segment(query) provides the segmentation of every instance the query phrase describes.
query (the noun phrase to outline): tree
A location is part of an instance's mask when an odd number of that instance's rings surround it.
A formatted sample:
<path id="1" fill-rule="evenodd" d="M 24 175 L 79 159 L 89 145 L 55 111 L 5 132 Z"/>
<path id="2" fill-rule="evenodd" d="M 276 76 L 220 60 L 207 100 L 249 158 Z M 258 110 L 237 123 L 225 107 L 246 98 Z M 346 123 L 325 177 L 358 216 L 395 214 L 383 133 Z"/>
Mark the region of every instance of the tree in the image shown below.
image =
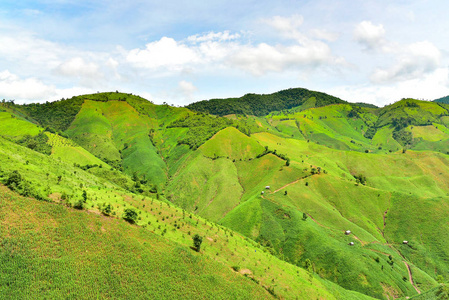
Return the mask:
<path id="1" fill-rule="evenodd" d="M 14 188 L 19 186 L 19 185 L 22 181 L 22 176 L 16 169 L 9 174 L 8 178 L 5 183 L 9 188 L 14 189 Z"/>
<path id="2" fill-rule="evenodd" d="M 112 211 L 112 207 L 111 204 L 108 203 L 107 206 L 105 203 L 103 206 L 101 210 L 101 211 L 104 215 L 108 216 L 110 215 Z"/>
<path id="3" fill-rule="evenodd" d="M 447 285 L 441 284 L 436 293 L 437 299 L 449 299 L 449 286 Z"/>
<path id="4" fill-rule="evenodd" d="M 196 233 L 193 237 L 193 243 L 196 251 L 199 252 L 200 250 L 200 249 L 202 242 L 202 237 L 197 234 Z"/>
<path id="5" fill-rule="evenodd" d="M 83 190 L 82 196 L 84 204 L 85 203 L 87 202 L 87 194 L 86 190 Z"/>
<path id="6" fill-rule="evenodd" d="M 84 201 L 80 199 L 76 201 L 75 202 L 73 205 L 74 208 L 77 209 L 82 210 L 84 207 Z"/>
<path id="7" fill-rule="evenodd" d="M 134 224 L 136 221 L 138 216 L 136 211 L 132 208 L 128 208 L 124 210 L 123 219 L 127 221 L 132 224 Z"/>
<path id="8" fill-rule="evenodd" d="M 305 221 L 306 221 L 308 217 L 306 213 L 304 211 L 302 220 Z"/>

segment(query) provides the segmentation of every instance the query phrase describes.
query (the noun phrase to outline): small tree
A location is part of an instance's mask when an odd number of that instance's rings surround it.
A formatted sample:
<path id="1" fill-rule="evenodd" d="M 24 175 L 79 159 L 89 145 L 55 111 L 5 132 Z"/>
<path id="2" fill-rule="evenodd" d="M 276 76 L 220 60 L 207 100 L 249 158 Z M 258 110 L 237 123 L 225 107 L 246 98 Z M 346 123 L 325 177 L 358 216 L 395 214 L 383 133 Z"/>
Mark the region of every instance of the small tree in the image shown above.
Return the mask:
<path id="1" fill-rule="evenodd" d="M 128 208 L 124 210 L 123 219 L 127 221 L 132 224 L 134 224 L 136 221 L 138 216 L 136 211 L 135 210 L 131 208 Z"/>
<path id="2" fill-rule="evenodd" d="M 84 201 L 80 199 L 78 200 L 76 200 L 73 205 L 74 208 L 81 210 L 84 208 Z"/>
<path id="3" fill-rule="evenodd" d="M 87 202 L 87 194 L 86 190 L 83 190 L 82 196 L 84 204 L 85 203 Z"/>
<path id="4" fill-rule="evenodd" d="M 435 294 L 438 298 L 436 299 L 449 299 L 449 285 L 445 284 L 440 285 L 440 286 Z"/>
<path id="5" fill-rule="evenodd" d="M 305 221 L 306 221 L 308 217 L 306 213 L 304 212 L 303 211 L 303 216 L 302 220 Z"/>
<path id="6" fill-rule="evenodd" d="M 197 234 L 196 233 L 193 237 L 193 243 L 196 251 L 199 252 L 200 250 L 200 249 L 202 242 L 202 237 Z"/>
<path id="7" fill-rule="evenodd" d="M 101 210 L 101 211 L 104 215 L 109 216 L 112 212 L 112 208 L 111 204 L 108 203 L 107 206 L 105 203 L 103 206 Z"/>

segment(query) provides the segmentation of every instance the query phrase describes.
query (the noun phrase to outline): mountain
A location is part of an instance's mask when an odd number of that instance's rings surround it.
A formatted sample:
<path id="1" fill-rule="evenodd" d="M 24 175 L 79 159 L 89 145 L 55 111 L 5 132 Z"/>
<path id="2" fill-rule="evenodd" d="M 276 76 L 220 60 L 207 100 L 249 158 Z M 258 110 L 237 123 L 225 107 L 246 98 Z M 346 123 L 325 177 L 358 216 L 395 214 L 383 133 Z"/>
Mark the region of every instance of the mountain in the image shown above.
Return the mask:
<path id="1" fill-rule="evenodd" d="M 448 104 L 449 104 L 449 96 L 447 96 L 433 100 L 435 102 L 443 103 Z"/>
<path id="2" fill-rule="evenodd" d="M 347 103 L 336 97 L 323 93 L 309 90 L 302 88 L 296 88 L 279 91 L 275 93 L 266 95 L 252 94 L 247 94 L 240 98 L 217 99 L 205 100 L 190 104 L 186 107 L 194 111 L 203 112 L 221 116 L 233 114 L 241 114 L 259 116 L 263 116 L 273 111 L 280 111 L 303 105 L 318 107 L 332 104 L 343 103 Z"/>
<path id="3" fill-rule="evenodd" d="M 222 114 L 218 100 L 208 112 L 154 104 L 138 96 L 119 93 L 102 93 L 80 96 L 47 104 L 16 105 L 7 101 L 0 106 L 0 181 L 12 191 L 3 190 L 1 224 L 0 237 L 11 246 L 1 248 L 4 265 L 15 252 L 22 255 L 2 271 L 0 278 L 10 278 L 21 264 L 43 266 L 24 270 L 15 282 L 0 282 L 0 286 L 11 295 L 34 292 L 35 287 L 25 288 L 30 277 L 39 275 L 43 282 L 57 282 L 61 287 L 70 281 L 67 273 L 50 272 L 42 273 L 44 269 L 55 270 L 58 263 L 70 272 L 85 265 L 83 281 L 73 289 L 87 284 L 90 295 L 97 291 L 101 297 L 120 297 L 124 287 L 113 284 L 121 273 L 130 275 L 129 289 L 138 295 L 154 288 L 143 282 L 142 274 L 150 278 L 157 277 L 163 287 L 151 295 L 161 297 L 166 289 L 173 289 L 175 298 L 180 283 L 189 292 L 197 288 L 200 297 L 209 298 L 211 289 L 220 285 L 217 295 L 240 295 L 244 298 L 299 298 L 350 299 L 411 297 L 437 288 L 439 282 L 447 281 L 449 251 L 449 157 L 447 153 L 449 138 L 449 105 L 406 98 L 383 108 L 350 104 L 327 95 L 294 88 L 273 95 L 261 95 L 250 99 L 274 99 L 284 93 L 281 110 L 262 110 L 242 99 L 250 113 L 227 110 L 244 105 L 235 100 L 224 101 Z M 160 248 L 147 248 L 144 244 L 154 244 L 156 240 L 170 254 L 164 263 L 170 271 L 159 276 L 141 264 Z M 105 266 L 110 259 L 123 269 L 106 267 L 103 273 L 90 277 L 87 268 L 96 265 Z M 41 297 L 61 296 L 70 293 L 64 288 L 52 288 L 49 283 Z M 204 239 L 199 253 L 191 249 L 195 233 Z M 70 257 L 81 259 L 82 247 L 88 247 L 89 256 L 78 265 Z M 118 258 L 124 250 L 139 259 L 127 258 L 126 263 Z M 210 272 L 197 278 L 197 262 Z M 241 289 L 234 292 L 223 282 L 236 282 Z M 80 246 L 63 247 L 83 238 L 88 237 Z M 28 238 L 37 233 L 48 237 L 43 241 Z M 182 270 L 180 277 L 169 277 L 175 272 L 171 264 Z M 46 249 L 37 256 L 26 249 Z M 126 236 L 126 242 L 118 243 Z"/>

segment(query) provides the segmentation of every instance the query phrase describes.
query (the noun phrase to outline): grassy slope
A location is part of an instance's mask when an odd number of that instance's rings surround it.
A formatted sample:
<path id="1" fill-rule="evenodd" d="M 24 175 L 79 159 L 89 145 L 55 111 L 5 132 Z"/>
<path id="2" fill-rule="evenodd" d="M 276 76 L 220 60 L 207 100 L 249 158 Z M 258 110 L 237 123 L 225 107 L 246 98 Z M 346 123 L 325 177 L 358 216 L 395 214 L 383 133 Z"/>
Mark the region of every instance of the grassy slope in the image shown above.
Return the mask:
<path id="1" fill-rule="evenodd" d="M 311 275 L 305 271 L 272 257 L 259 246 L 226 229 L 184 213 L 179 209 L 153 199 L 133 195 L 116 188 L 109 190 L 100 189 L 95 196 L 96 187 L 85 186 L 89 194 L 88 206 L 91 212 L 97 211 L 89 206 L 102 200 L 96 198 L 106 191 L 117 215 L 121 215 L 121 209 L 116 207 L 133 207 L 139 211 L 139 228 L 114 219 L 72 210 L 61 206 L 19 197 L 1 187 L 0 234 L 2 238 L 0 289 L 3 295 L 22 297 L 38 294 L 41 298 L 74 296 L 78 298 L 107 297 L 115 298 L 131 294 L 139 298 L 150 295 L 159 298 L 184 296 L 191 299 L 195 296 L 226 298 L 270 298 L 262 287 L 270 288 L 281 297 L 293 298 L 299 294 L 300 298 L 307 299 L 318 297 L 329 299 L 344 297 L 364 299 L 362 295 L 351 293 Z M 7 143 L 1 145 L 2 150 L 10 148 L 18 155 L 0 159 L 15 161 L 10 165 L 2 164 L 2 172 L 8 171 L 8 166 L 18 169 L 29 181 L 42 175 L 38 172 L 29 173 L 25 170 L 34 163 L 34 158 L 43 159 L 47 168 L 41 171 L 49 173 L 48 183 L 53 190 L 52 180 L 59 171 L 64 173 L 71 167 L 24 148 Z M 203 236 L 202 255 L 198 256 L 186 247 L 191 244 L 191 235 L 197 233 Z M 79 169 L 76 174 L 83 182 L 97 185 L 102 181 Z M 246 279 L 232 274 L 230 266 L 237 266 L 255 280 Z M 78 186 L 78 182 L 70 182 L 63 180 L 59 185 L 61 189 Z M 27 158 L 31 163 L 24 166 L 17 162 Z M 78 280 L 73 280 L 73 274 L 77 274 Z M 166 236 L 167 240 L 156 235 Z"/>
<path id="2" fill-rule="evenodd" d="M 42 129 L 35 125 L 25 120 L 20 119 L 15 115 L 11 113 L 7 112 L 0 112 L 0 129 L 1 135 L 6 136 L 22 136 L 27 134 L 32 135 L 36 135 L 42 131 Z"/>
<path id="3" fill-rule="evenodd" d="M 233 127 L 229 127 L 224 129 L 215 135 L 208 141 L 199 148 L 201 153 L 205 156 L 210 158 L 219 157 L 225 157 L 237 160 L 244 160 L 255 157 L 264 151 L 263 147 L 254 140 L 245 135 Z"/>
<path id="4" fill-rule="evenodd" d="M 97 150 L 101 154 L 106 153 L 105 145 L 110 142 L 113 150 L 128 155 L 123 148 L 125 141 L 134 141 L 136 135 L 155 129 L 151 139 L 167 166 L 165 171 L 155 169 L 157 174 L 167 173 L 170 179 L 166 196 L 178 205 L 236 230 L 266 245 L 278 256 L 294 264 L 304 266 L 307 259 L 311 259 L 315 272 L 347 288 L 357 290 L 377 297 L 413 295 L 415 291 L 409 282 L 402 280 L 408 276 L 403 259 L 411 266 L 415 282 L 422 291 L 435 286 L 434 276 L 447 272 L 447 252 L 440 249 L 449 249 L 445 235 L 447 228 L 426 220 L 436 219 L 443 224 L 447 221 L 449 184 L 446 180 L 449 170 L 448 156 L 428 151 L 395 152 L 403 147 L 393 139 L 393 119 L 402 117 L 412 119 L 412 125 L 403 129 L 412 133 L 414 141 L 411 147 L 417 150 L 434 150 L 446 153 L 449 141 L 445 108 L 437 104 L 407 99 L 381 110 L 362 108 L 356 117 L 347 118 L 352 108 L 345 104 L 314 108 L 313 99 L 306 101 L 302 107 L 264 117 L 251 117 L 246 121 L 254 134 L 249 138 L 231 127 L 222 131 L 194 152 L 184 145 L 178 145 L 176 141 L 186 136 L 187 128 L 166 128 L 166 125 L 188 113 L 185 109 L 158 106 L 132 97 L 124 101 L 95 102 L 90 110 L 81 111 L 77 118 L 85 117 L 92 132 L 85 136 L 82 128 L 76 133 L 79 139 L 86 138 L 86 147 L 95 152 L 93 141 L 100 143 Z M 118 215 L 133 198 L 123 191 L 111 198 L 106 191 L 96 189 L 100 182 L 88 186 L 88 192 L 97 202 L 88 202 L 89 206 L 109 201 L 118 204 L 116 211 Z M 271 154 L 254 159 L 264 146 L 286 155 L 292 160 L 287 168 L 284 161 Z M 356 184 L 353 174 L 367 177 L 367 186 Z M 377 131 L 372 140 L 364 137 L 366 130 L 374 125 Z M 155 222 L 150 214 L 142 214 L 140 223 Z M 127 130 L 126 123 L 130 120 L 139 125 L 137 130 Z M 91 141 L 86 136 L 106 133 L 107 142 L 97 136 Z M 105 168 L 90 169 L 91 174 L 106 172 Z M 356 236 L 343 236 L 342 232 L 349 228 Z M 404 238 L 413 242 L 405 249 L 401 243 Z M 87 123 L 79 121 L 72 124 L 74 130 Z M 145 144 L 136 140 L 135 149 L 141 150 Z M 94 107 L 104 112 L 110 109 L 104 116 L 92 111 Z M 387 255 L 392 255 L 394 266 L 390 268 Z M 56 185 L 50 184 L 52 191 L 63 191 Z M 348 248 L 348 241 L 354 241 L 356 246 Z M 312 174 L 319 166 L 322 174 Z M 234 115 L 228 117 L 241 120 L 242 116 Z M 303 213 L 307 214 L 308 220 L 302 221 Z M 264 190 L 265 185 L 271 185 L 271 190 Z M 44 170 L 35 177 L 46 175 Z M 356 151 L 338 151 L 334 149 L 351 150 Z M 364 154 L 365 149 L 372 153 Z"/>
<path id="5" fill-rule="evenodd" d="M 0 235 L 1 239 L 0 262 L 0 293 L 3 297 L 11 299 L 26 298 L 74 298 L 81 299 L 104 298 L 123 298 L 130 297 L 138 299 L 149 298 L 165 299 L 182 298 L 188 299 L 199 298 L 224 298 L 243 299 L 254 298 L 272 298 L 263 288 L 246 278 L 233 273 L 230 269 L 208 257 L 194 252 L 187 247 L 174 243 L 140 227 L 130 226 L 126 222 L 65 208 L 61 206 L 18 197 L 7 191 L 4 187 L 0 187 Z"/>
<path id="6" fill-rule="evenodd" d="M 86 100 L 80 112 L 66 133 L 76 141 L 98 157 L 110 160 L 117 160 L 121 161 L 125 172 L 129 174 L 136 172 L 142 177 L 144 176 L 156 185 L 161 185 L 165 183 L 166 179 L 166 173 L 165 164 L 148 136 L 149 131 L 151 127 L 151 123 L 148 117 L 141 115 L 132 107 L 127 102 L 121 101 L 116 101 L 102 102 Z"/>

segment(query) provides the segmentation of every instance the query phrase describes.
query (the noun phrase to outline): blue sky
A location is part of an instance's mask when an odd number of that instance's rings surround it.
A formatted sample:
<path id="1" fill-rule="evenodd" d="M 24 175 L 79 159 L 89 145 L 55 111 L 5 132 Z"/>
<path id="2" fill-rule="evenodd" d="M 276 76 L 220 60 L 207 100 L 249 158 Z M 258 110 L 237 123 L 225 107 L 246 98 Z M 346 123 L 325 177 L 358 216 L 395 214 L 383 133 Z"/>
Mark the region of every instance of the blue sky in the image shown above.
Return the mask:
<path id="1" fill-rule="evenodd" d="M 432 100 L 449 94 L 449 40 L 447 36 L 449 22 L 446 16 L 449 6 L 446 1 L 359 1 L 355 0 L 273 1 L 194 1 L 38 0 L 30 1 L 2 0 L 0 4 L 0 99 L 14 99 L 20 103 L 50 101 L 86 93 L 117 90 L 140 95 L 156 103 L 183 105 L 204 99 L 242 96 L 247 93 L 270 93 L 293 87 L 302 87 L 325 92 L 352 102 L 367 102 L 382 106 L 407 97 Z"/>

